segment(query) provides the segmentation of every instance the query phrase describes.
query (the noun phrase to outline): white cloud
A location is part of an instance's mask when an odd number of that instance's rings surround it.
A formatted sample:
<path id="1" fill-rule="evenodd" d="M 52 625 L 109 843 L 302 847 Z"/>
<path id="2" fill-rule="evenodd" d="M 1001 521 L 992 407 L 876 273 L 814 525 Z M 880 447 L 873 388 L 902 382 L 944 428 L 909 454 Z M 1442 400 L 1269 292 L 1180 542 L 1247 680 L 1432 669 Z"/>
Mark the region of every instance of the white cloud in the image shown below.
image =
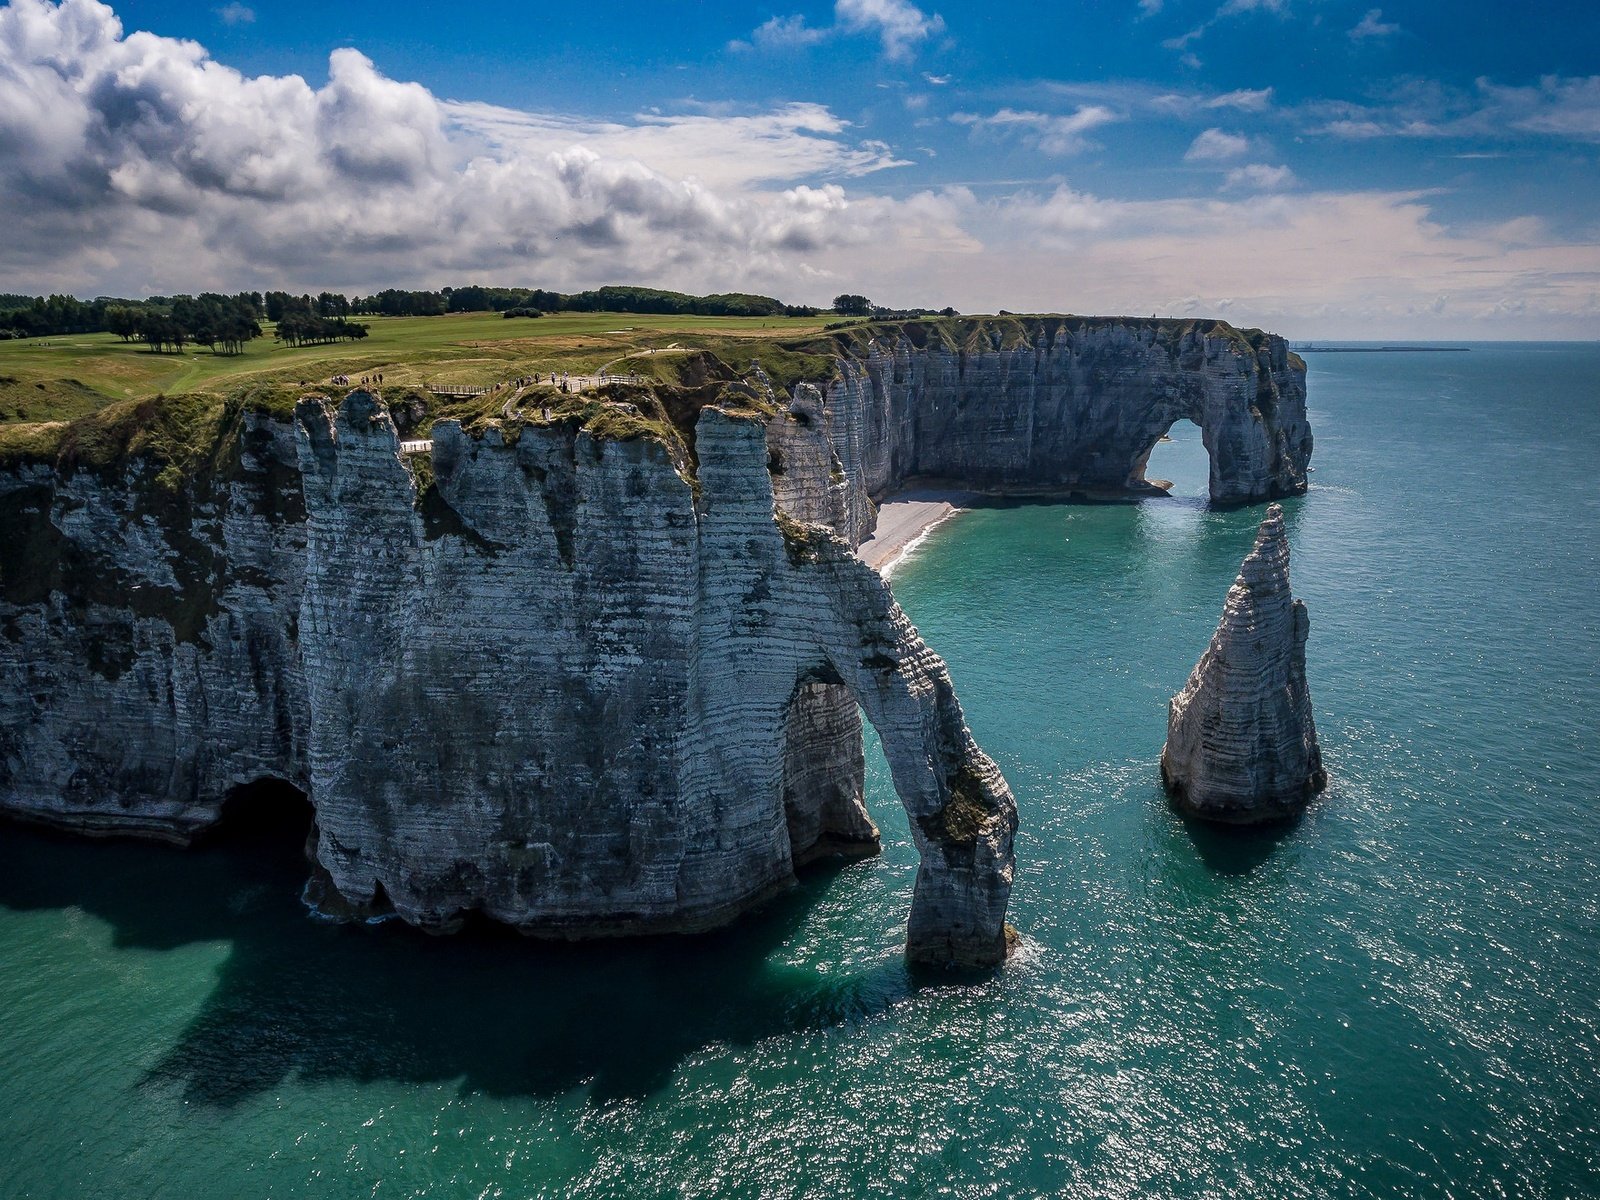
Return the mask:
<path id="1" fill-rule="evenodd" d="M 1488 120 L 1501 121 L 1515 129 L 1591 142 L 1600 141 L 1600 75 L 1578 78 L 1567 78 L 1551 75 L 1542 78 L 1536 87 L 1501 87 L 1485 79 L 1478 80 L 1477 87 L 1486 104 L 1486 112 L 1481 115 Z"/>
<path id="2" fill-rule="evenodd" d="M 788 105 L 763 114 L 709 110 L 608 122 L 440 100 L 421 86 L 389 79 L 355 49 L 336 52 L 322 88 L 295 76 L 247 76 L 213 60 L 198 43 L 124 32 L 109 9 L 94 0 L 16 0 L 0 10 L 0 207 L 9 222 L 0 246 L 0 290 L 123 294 L 239 287 L 358 290 L 474 280 L 565 288 L 629 281 L 696 291 L 757 290 L 811 303 L 857 289 L 889 303 L 952 304 L 966 311 L 1215 312 L 1301 336 L 1600 336 L 1600 245 L 1563 240 L 1529 216 L 1482 228 L 1447 228 L 1420 193 L 1314 192 L 1296 187 L 1287 167 L 1246 163 L 1232 187 L 1211 198 L 1124 200 L 1053 182 L 1044 190 L 949 187 L 897 197 L 867 193 L 866 180 L 900 160 L 888 146 L 851 138 L 849 125 L 822 105 Z M 1581 136 L 1593 85 L 1552 79 L 1520 90 L 1482 85 L 1472 100 L 1516 120 Z M 1061 115 L 1013 110 L 971 119 L 972 129 L 1072 147 L 1118 113 L 1108 102 Z"/>
<path id="3" fill-rule="evenodd" d="M 1249 152 L 1251 143 L 1249 138 L 1241 135 L 1229 133 L 1219 128 L 1208 128 L 1196 137 L 1184 155 L 1185 162 L 1220 162 L 1238 158 Z"/>
<path id="4" fill-rule="evenodd" d="M 1208 98 L 1203 103 L 1207 109 L 1231 108 L 1254 113 L 1266 111 L 1271 105 L 1274 89 L 1270 87 L 1262 89 L 1239 89 Z"/>
<path id="5" fill-rule="evenodd" d="M 835 9 L 836 20 L 845 30 L 869 33 L 879 37 L 885 56 L 892 60 L 909 59 L 924 40 L 945 31 L 944 20 L 937 14 L 928 14 L 907 0 L 836 0 Z"/>
<path id="6" fill-rule="evenodd" d="M 1083 136 L 1087 131 L 1120 119 L 1117 113 L 1103 106 L 1086 105 L 1069 114 L 1060 115 L 1004 108 L 989 116 L 958 112 L 950 117 L 952 122 L 970 127 L 976 135 L 996 135 L 1019 134 L 1031 145 L 1048 156 L 1066 157 L 1098 146 Z"/>
<path id="7" fill-rule="evenodd" d="M 1248 192 L 1209 200 L 1122 201 L 1097 197 L 1062 186 L 1047 195 L 1016 194 L 985 201 L 955 190 L 931 198 L 927 213 L 936 211 L 955 228 L 986 231 L 979 251 L 924 235 L 914 260 L 886 251 L 870 263 L 852 253 L 854 271 L 892 302 L 948 302 L 965 311 L 1054 311 L 1226 315 L 1235 325 L 1259 325 L 1299 337 L 1463 337 L 1478 336 L 1593 337 L 1600 335 L 1600 245 L 1550 242 L 1524 246 L 1530 227 L 1521 222 L 1507 229 L 1452 230 L 1437 222 L 1420 193 Z M 1450 297 L 1442 313 L 1434 310 L 1439 296 Z"/>
<path id="8" fill-rule="evenodd" d="M 850 126 L 822 105 L 796 103 L 765 113 L 739 115 L 639 115 L 630 123 L 592 121 L 576 117 L 526 112 L 482 103 L 446 101 L 440 105 L 454 128 L 482 140 L 486 147 L 498 152 L 537 157 L 581 144 L 601 156 L 638 160 L 669 176 L 691 177 L 714 186 L 737 186 L 793 180 L 816 175 L 855 176 L 906 164 L 881 143 L 840 141 Z"/>
<path id="9" fill-rule="evenodd" d="M 703 264 L 727 283 L 866 236 L 842 188 L 810 182 L 770 192 L 769 185 L 857 175 L 899 163 L 882 143 L 849 141 L 845 123 L 821 106 L 799 105 L 746 116 L 644 116 L 624 125 L 441 101 L 423 87 L 386 78 L 356 49 L 334 51 L 326 85 L 314 89 L 298 76 L 246 76 L 213 60 L 197 43 L 123 31 L 112 10 L 94 0 L 16 0 L 0 15 L 0 208 L 14 216 L 0 250 L 0 276 L 19 285 L 161 290 L 257 280 L 349 287 L 419 281 L 456 270 L 509 272 L 524 280 L 591 282 L 606 276 L 648 280 Z"/>
<path id="10" fill-rule="evenodd" d="M 1070 82 L 1051 80 L 1033 85 L 1032 91 L 1054 98 L 1065 98 L 1081 103 L 1102 105 L 1131 114 L 1150 114 L 1208 120 L 1213 118 L 1201 116 L 1204 111 L 1228 109 L 1254 114 L 1266 113 L 1272 107 L 1274 91 L 1271 87 L 1259 89 L 1239 89 L 1221 93 L 1214 93 L 1196 89 L 1180 89 L 1139 81 L 1092 81 Z"/>
<path id="11" fill-rule="evenodd" d="M 803 15 L 793 15 L 786 17 L 774 16 L 757 28 L 752 35 L 753 44 L 763 49 L 778 49 L 813 45 L 829 37 L 829 30 L 808 26 Z"/>
<path id="12" fill-rule="evenodd" d="M 773 16 L 752 32 L 749 41 L 735 40 L 728 47 L 737 51 L 753 49 L 781 50 L 814 45 L 837 35 L 864 35 L 878 38 L 885 57 L 892 61 L 906 61 L 912 58 L 924 42 L 946 29 L 942 16 L 927 13 L 908 0 L 835 0 L 834 26 L 822 27 L 808 25 L 803 15 Z"/>
<path id="13" fill-rule="evenodd" d="M 1600 143 L 1600 76 L 1566 77 L 1551 75 L 1542 77 L 1536 85 L 1506 86 L 1481 77 L 1470 91 L 1424 83 L 1407 88 L 1386 104 L 1362 105 L 1343 102 L 1325 102 L 1306 106 L 1302 113 L 1312 121 L 1310 131 L 1347 139 L 1387 137 L 1416 138 L 1508 138 L 1530 133 L 1585 143 Z"/>
<path id="14" fill-rule="evenodd" d="M 1227 0 L 1212 15 L 1195 27 L 1181 35 L 1167 39 L 1162 44 L 1164 48 L 1186 52 L 1191 43 L 1203 37 L 1213 26 L 1230 17 L 1257 12 L 1266 12 L 1282 16 L 1287 13 L 1288 0 Z M 1186 65 L 1199 66 L 1199 61 L 1190 53 L 1185 55 Z"/>
<path id="15" fill-rule="evenodd" d="M 1266 164 L 1255 163 L 1228 170 L 1223 187 L 1231 189 L 1259 191 L 1276 191 L 1295 186 L 1298 182 L 1291 169 L 1283 165 L 1274 166 Z"/>
<path id="16" fill-rule="evenodd" d="M 1354 40 L 1386 37 L 1400 32 L 1400 26 L 1395 23 L 1382 21 L 1381 9 L 1374 8 L 1367 11 L 1359 23 L 1349 31 L 1348 36 Z"/>
<path id="17" fill-rule="evenodd" d="M 218 17 L 223 23 L 231 26 L 254 23 L 256 16 L 255 11 L 237 0 L 232 1 L 215 10 Z"/>

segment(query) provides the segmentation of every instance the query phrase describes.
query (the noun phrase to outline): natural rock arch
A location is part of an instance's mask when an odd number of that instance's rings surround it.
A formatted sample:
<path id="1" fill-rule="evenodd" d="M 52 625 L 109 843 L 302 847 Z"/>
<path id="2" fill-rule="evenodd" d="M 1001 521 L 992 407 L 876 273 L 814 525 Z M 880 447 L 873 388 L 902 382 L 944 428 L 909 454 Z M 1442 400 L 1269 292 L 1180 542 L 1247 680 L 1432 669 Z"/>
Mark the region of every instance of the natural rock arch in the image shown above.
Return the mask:
<path id="1" fill-rule="evenodd" d="M 1200 430 L 1202 444 L 1206 448 L 1208 464 L 1208 495 L 1215 496 L 1220 492 L 1226 492 L 1226 481 L 1218 477 L 1220 468 L 1212 434 L 1208 433 L 1207 426 L 1198 418 L 1188 413 L 1181 413 L 1165 422 L 1136 455 L 1130 467 L 1127 479 L 1127 487 L 1133 491 L 1152 486 L 1147 477 L 1151 457 L 1163 439 L 1169 435 L 1172 429 L 1187 420 Z M 1140 434 L 1140 439 L 1148 435 Z"/>
<path id="2" fill-rule="evenodd" d="M 757 517 L 771 527 L 774 499 L 769 475 L 751 466 L 765 463 L 767 440 L 761 423 L 706 409 L 696 431 L 701 463 L 702 538 L 708 547 L 728 546 L 715 560 L 733 566 L 731 577 L 719 581 L 718 595 L 764 596 L 763 604 L 801 618 L 763 634 L 764 655 L 778 671 L 786 658 L 789 670 L 780 675 L 749 672 L 749 703 L 781 705 L 780 728 L 793 729 L 796 703 L 818 706 L 853 698 L 877 731 L 921 860 L 907 930 L 907 956 L 914 962 L 979 965 L 1002 962 L 1006 952 L 1005 914 L 1012 878 L 1016 804 L 997 767 L 977 745 L 967 726 L 944 663 L 921 639 L 879 574 L 855 557 L 849 544 L 823 525 L 798 522 L 779 511 L 780 543 L 751 541 L 748 530 Z M 718 645 L 717 674 L 733 678 L 750 648 L 735 642 Z M 720 613 L 713 595 L 701 605 L 710 623 L 737 622 L 743 606 L 732 602 Z M 783 747 L 774 795 L 785 796 L 795 755 L 792 742 Z M 747 785 L 761 788 L 763 780 L 753 775 Z"/>
<path id="3" fill-rule="evenodd" d="M 983 329 L 987 319 L 958 322 L 952 332 L 970 340 L 961 350 L 939 341 L 917 344 L 910 325 L 843 346 L 832 378 L 818 385 L 844 473 L 851 484 L 848 532 L 858 540 L 871 530 L 870 499 L 880 499 L 913 479 L 927 479 L 993 493 L 1103 494 L 1139 490 L 1149 450 L 1174 421 L 1187 417 L 1200 426 L 1211 459 L 1210 499 L 1217 504 L 1249 503 L 1304 492 L 1312 439 L 1305 413 L 1305 368 L 1281 337 L 1237 331 L 1221 322 L 1151 322 L 1041 317 L 1009 331 Z"/>

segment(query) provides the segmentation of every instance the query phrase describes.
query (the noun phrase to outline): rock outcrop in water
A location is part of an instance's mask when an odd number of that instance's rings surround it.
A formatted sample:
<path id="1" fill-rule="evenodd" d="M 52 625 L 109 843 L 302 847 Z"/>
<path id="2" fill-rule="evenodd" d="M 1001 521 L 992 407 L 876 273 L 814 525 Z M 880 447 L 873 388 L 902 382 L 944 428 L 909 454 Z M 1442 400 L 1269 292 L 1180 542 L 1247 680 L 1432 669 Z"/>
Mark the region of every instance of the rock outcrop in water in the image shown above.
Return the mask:
<path id="1" fill-rule="evenodd" d="M 1280 819 L 1300 813 L 1312 795 L 1326 786 L 1305 670 L 1305 648 L 1310 626 L 1305 604 L 1291 596 L 1288 541 L 1280 506 L 1273 504 L 1229 592 L 1217 630 L 1183 690 L 1170 701 L 1168 738 L 1161 759 L 1162 779 L 1180 807 L 1198 817 L 1224 823 L 1246 824 Z"/>
<path id="2" fill-rule="evenodd" d="M 546 936 L 702 929 L 725 921 L 792 881 L 795 866 L 821 854 L 872 854 L 878 833 L 863 805 L 862 710 L 878 729 L 922 859 L 907 935 L 912 958 L 986 964 L 1002 957 L 1016 809 L 1002 778 L 968 733 L 944 666 L 908 622 L 882 580 L 849 553 L 872 529 L 875 500 L 911 476 L 942 476 L 1001 491 L 1137 488 L 1150 446 L 1181 415 L 1203 421 L 1218 499 L 1250 499 L 1302 489 L 1311 436 L 1304 422 L 1303 368 L 1279 340 L 1219 324 L 1039 319 L 856 327 L 824 342 L 836 356 L 786 391 L 762 377 L 694 406 L 678 431 L 654 429 L 624 402 L 588 419 L 436 426 L 431 457 L 403 459 L 387 409 L 373 396 L 305 400 L 295 412 L 172 400 L 120 408 L 53 433 L 48 449 L 0 456 L 0 809 L 67 829 L 185 841 L 214 823 L 232 790 L 266 778 L 296 785 L 316 810 L 316 886 L 331 908 L 393 912 L 424 927 L 448 930 L 473 911 Z"/>

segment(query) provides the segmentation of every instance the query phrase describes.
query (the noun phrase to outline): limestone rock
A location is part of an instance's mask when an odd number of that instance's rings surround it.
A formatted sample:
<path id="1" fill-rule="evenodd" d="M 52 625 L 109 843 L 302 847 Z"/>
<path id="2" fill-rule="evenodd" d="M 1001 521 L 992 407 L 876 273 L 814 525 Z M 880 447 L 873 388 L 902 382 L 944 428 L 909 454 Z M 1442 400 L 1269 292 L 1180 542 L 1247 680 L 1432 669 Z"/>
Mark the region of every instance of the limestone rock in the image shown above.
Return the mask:
<path id="1" fill-rule="evenodd" d="M 694 459 L 646 437 L 616 440 L 557 423 L 472 436 L 449 422 L 434 429 L 431 476 L 400 455 L 393 419 L 375 395 L 304 399 L 292 421 L 232 408 L 201 473 L 175 490 L 137 453 L 96 465 L 74 458 L 0 464 L 0 810 L 67 829 L 187 840 L 214 822 L 230 790 L 265 778 L 292 782 L 314 805 L 318 886 L 343 908 L 393 911 L 424 928 L 451 929 L 473 910 L 545 937 L 697 929 L 725 922 L 793 880 L 795 865 L 823 853 L 871 854 L 878 835 L 862 799 L 861 712 L 877 727 L 922 858 L 908 930 L 908 954 L 925 962 L 988 963 L 1003 956 L 1016 807 L 997 769 L 970 738 L 945 667 L 898 608 L 886 583 L 849 553 L 872 529 L 877 498 L 917 474 L 995 490 L 1137 489 L 1148 450 L 1173 419 L 1193 415 L 1205 428 L 1215 499 L 1254 499 L 1302 490 L 1311 437 L 1304 416 L 1304 369 L 1276 337 L 1241 334 L 1220 323 L 1039 318 L 951 325 L 967 343 L 928 340 L 926 323 L 905 322 L 844 345 L 827 375 L 770 396 L 770 416 L 705 407 L 693 433 Z"/>
<path id="2" fill-rule="evenodd" d="M 1215 320 L 1181 323 L 1114 318 L 1039 317 L 986 324 L 984 318 L 944 324 L 966 340 L 954 347 L 914 321 L 874 332 L 867 342 L 844 344 L 834 378 L 818 381 L 832 442 L 848 482 L 845 534 L 857 544 L 872 532 L 873 503 L 914 478 L 945 482 L 976 491 L 1111 494 L 1147 490 L 1145 467 L 1152 449 L 1176 420 L 1189 419 L 1199 426 L 1210 458 L 1210 497 L 1217 504 L 1252 503 L 1305 492 L 1313 441 L 1305 410 L 1305 365 L 1279 336 L 1237 330 Z"/>
<path id="3" fill-rule="evenodd" d="M 1253 546 L 1229 592 L 1218 628 L 1183 690 L 1170 701 L 1168 738 L 1161 758 L 1162 779 L 1178 804 L 1193 815 L 1219 822 L 1245 824 L 1294 816 L 1325 783 L 1305 669 L 1305 648 L 1310 625 L 1304 602 L 1291 598 L 1288 544 L 1281 507 L 1270 507 Z"/>
<path id="4" fill-rule="evenodd" d="M 877 834 L 861 805 L 858 701 L 878 729 L 923 858 L 908 928 L 908 955 L 932 963 L 992 964 L 1002 960 L 1016 809 L 1002 778 L 968 733 L 943 664 L 922 642 L 879 578 L 824 526 L 775 516 L 767 431 L 759 419 L 707 407 L 698 420 L 699 498 L 653 441 L 602 442 L 566 426 L 527 427 L 513 446 L 493 431 L 476 441 L 451 424 L 435 428 L 434 470 L 449 522 L 420 508 L 391 423 L 372 398 L 356 393 L 334 414 L 318 399 L 299 406 L 308 521 L 308 564 L 300 625 L 311 712 L 309 774 L 325 881 L 348 903 L 386 905 L 418 926 L 448 929 L 473 910 L 536 934 L 567 937 L 711 928 L 793 881 L 794 866 L 828 843 L 875 849 Z"/>

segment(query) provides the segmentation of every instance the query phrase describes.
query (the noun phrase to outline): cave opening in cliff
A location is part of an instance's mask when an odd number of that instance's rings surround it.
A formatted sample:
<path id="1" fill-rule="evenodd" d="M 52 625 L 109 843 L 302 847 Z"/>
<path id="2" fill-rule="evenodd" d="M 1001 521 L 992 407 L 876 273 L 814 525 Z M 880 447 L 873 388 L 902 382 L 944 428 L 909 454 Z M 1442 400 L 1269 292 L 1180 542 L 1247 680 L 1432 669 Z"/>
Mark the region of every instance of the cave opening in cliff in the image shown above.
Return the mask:
<path id="1" fill-rule="evenodd" d="M 1176 421 L 1151 449 L 1144 470 L 1144 479 L 1155 486 L 1163 488 L 1174 497 L 1210 497 L 1210 459 L 1199 426 L 1187 417 Z"/>
<path id="2" fill-rule="evenodd" d="M 211 845 L 256 846 L 299 853 L 303 852 L 314 825 L 314 810 L 305 792 L 285 780 L 273 777 L 262 777 L 234 787 L 227 793 L 219 809 L 218 818 L 205 832 L 204 841 Z"/>

